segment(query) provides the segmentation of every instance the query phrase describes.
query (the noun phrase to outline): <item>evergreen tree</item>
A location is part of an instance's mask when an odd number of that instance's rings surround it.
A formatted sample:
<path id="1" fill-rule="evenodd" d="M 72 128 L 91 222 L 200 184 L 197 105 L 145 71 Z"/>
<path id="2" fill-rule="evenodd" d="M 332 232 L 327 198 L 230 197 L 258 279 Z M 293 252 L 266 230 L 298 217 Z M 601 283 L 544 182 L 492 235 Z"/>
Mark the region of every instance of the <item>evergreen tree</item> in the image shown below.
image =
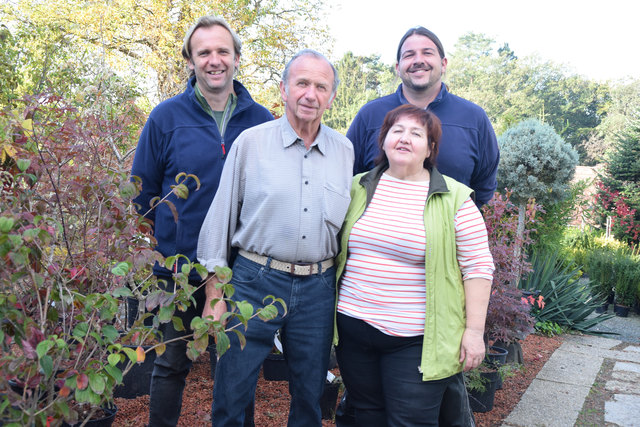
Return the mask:
<path id="1" fill-rule="evenodd" d="M 613 232 L 616 238 L 636 246 L 640 241 L 640 120 L 636 120 L 621 134 L 609 154 L 604 175 L 601 178 L 597 198 L 601 222 L 604 223 L 607 215 L 613 218 Z"/>
<path id="2" fill-rule="evenodd" d="M 512 191 L 511 199 L 519 206 L 519 217 L 517 235 L 520 240 L 524 232 L 524 223 L 528 201 L 533 198 L 537 203 L 542 205 L 555 203 L 567 197 L 570 183 L 578 163 L 578 154 L 551 126 L 534 119 L 528 119 L 509 129 L 498 138 L 501 154 L 500 164 L 498 170 L 498 188 Z M 518 260 L 521 255 L 521 248 L 516 246 L 514 255 Z"/>

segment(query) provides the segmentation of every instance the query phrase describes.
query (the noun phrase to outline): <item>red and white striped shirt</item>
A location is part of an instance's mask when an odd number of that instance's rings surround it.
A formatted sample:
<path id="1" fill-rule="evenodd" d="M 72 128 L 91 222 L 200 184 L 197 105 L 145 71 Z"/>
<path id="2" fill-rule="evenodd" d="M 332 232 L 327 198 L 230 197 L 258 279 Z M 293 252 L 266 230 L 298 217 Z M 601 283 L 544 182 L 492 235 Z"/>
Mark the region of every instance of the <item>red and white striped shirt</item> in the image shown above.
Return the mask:
<path id="1" fill-rule="evenodd" d="M 381 178 L 369 205 L 361 217 L 353 226 L 348 243 L 349 253 L 341 283 L 338 305 L 339 312 L 365 321 L 388 335 L 403 336 L 420 336 L 424 330 L 426 296 L 425 283 L 425 245 L 424 208 L 429 188 L 429 182 L 402 181 L 385 173 Z M 465 201 L 456 214 L 454 219 L 457 256 L 463 280 L 481 277 L 492 281 L 494 266 L 492 257 L 489 251 L 486 228 L 482 216 L 470 197 Z"/>

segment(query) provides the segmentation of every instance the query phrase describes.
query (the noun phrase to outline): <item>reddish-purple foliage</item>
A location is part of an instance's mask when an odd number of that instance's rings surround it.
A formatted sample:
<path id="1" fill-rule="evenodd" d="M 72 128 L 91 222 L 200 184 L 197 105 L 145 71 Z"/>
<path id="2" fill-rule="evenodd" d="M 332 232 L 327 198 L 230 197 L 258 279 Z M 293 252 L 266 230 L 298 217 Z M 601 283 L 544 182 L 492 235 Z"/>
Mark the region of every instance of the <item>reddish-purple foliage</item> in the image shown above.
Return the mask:
<path id="1" fill-rule="evenodd" d="M 495 270 L 485 329 L 488 339 L 493 340 L 498 340 L 508 343 L 523 338 L 533 330 L 535 320 L 530 313 L 530 307 L 521 301 L 521 291 L 515 287 L 520 276 L 531 271 L 531 265 L 526 258 L 526 249 L 532 242 L 530 235 L 533 230 L 532 226 L 535 222 L 535 215 L 541 208 L 532 201 L 527 204 L 525 214 L 525 226 L 523 235 L 518 237 L 518 207 L 510 201 L 511 192 L 507 190 L 504 195 L 496 193 L 494 197 L 483 209 L 483 214 L 487 228 L 489 241 L 489 246 L 494 259 Z M 520 253 L 519 258 L 515 253 Z"/>
<path id="2" fill-rule="evenodd" d="M 614 191 L 602 182 L 597 182 L 596 185 L 598 189 L 596 196 L 596 204 L 600 205 L 607 215 L 611 216 L 612 220 L 612 225 L 615 235 L 622 240 L 628 241 L 629 244 L 636 245 L 640 240 L 640 223 L 636 221 L 636 217 L 637 209 L 630 207 L 624 194 L 619 191 Z"/>

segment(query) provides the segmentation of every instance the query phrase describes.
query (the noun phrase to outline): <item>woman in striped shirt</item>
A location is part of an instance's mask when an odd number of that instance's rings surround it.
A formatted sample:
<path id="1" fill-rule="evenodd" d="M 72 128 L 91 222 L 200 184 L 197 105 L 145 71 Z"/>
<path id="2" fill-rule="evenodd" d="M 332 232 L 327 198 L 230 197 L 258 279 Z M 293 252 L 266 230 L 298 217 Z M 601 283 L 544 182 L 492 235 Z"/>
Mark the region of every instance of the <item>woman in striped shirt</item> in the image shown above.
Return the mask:
<path id="1" fill-rule="evenodd" d="M 472 190 L 460 183 L 439 173 L 435 166 L 441 132 L 440 121 L 431 113 L 411 105 L 403 105 L 388 113 L 382 125 L 379 142 L 382 153 L 373 171 L 354 176 L 351 193 L 352 199 L 341 235 L 342 250 L 337 259 L 340 284 L 337 308 L 337 333 L 335 340 L 339 365 L 359 426 L 474 425 L 461 372 L 476 367 L 483 361 L 485 349 L 483 335 L 494 265 L 488 247 L 486 227 L 480 213 L 471 198 Z"/>

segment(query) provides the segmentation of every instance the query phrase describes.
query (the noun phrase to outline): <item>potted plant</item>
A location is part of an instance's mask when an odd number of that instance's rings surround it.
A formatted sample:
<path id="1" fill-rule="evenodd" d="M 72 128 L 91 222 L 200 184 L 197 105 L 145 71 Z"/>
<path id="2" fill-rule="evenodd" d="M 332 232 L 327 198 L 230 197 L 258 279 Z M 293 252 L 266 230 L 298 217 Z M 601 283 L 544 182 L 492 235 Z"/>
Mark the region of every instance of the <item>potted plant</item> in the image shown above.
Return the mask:
<path id="1" fill-rule="evenodd" d="M 615 261 L 616 257 L 614 251 L 608 248 L 600 248 L 592 251 L 588 252 L 585 258 L 585 264 L 584 268 L 586 272 L 591 280 L 590 285 L 592 294 L 595 300 L 603 301 L 597 312 L 603 313 L 607 311 L 609 302 L 613 298 L 615 285 Z"/>
<path id="2" fill-rule="evenodd" d="M 636 301 L 636 289 L 637 285 L 640 281 L 640 262 L 631 255 L 619 254 L 614 265 L 615 273 L 615 302 L 614 311 L 617 316 L 623 317 L 627 317 L 630 309 Z"/>
<path id="3" fill-rule="evenodd" d="M 522 352 L 519 342 L 533 331 L 534 320 L 527 305 L 523 304 L 521 300 L 522 292 L 516 287 L 522 275 L 531 271 L 531 265 L 524 255 L 532 241 L 530 234 L 534 221 L 535 214 L 540 208 L 531 201 L 526 204 L 526 208 L 523 212 L 510 200 L 511 192 L 507 190 L 505 195 L 496 193 L 493 199 L 483 207 L 483 215 L 487 227 L 489 246 L 496 266 L 485 326 L 485 341 L 487 345 L 496 345 L 508 350 L 508 361 L 522 363 Z"/>
<path id="4" fill-rule="evenodd" d="M 470 406 L 473 412 L 490 412 L 493 408 L 494 400 L 497 383 L 499 379 L 499 373 L 497 368 L 490 366 L 483 362 L 480 366 L 464 373 L 465 385 L 468 393 Z"/>
<path id="5" fill-rule="evenodd" d="M 334 420 L 339 392 L 343 385 L 341 377 L 335 376 L 332 372 L 328 371 L 323 393 L 321 397 L 320 404 L 322 416 L 322 419 L 329 420 Z"/>
<path id="6" fill-rule="evenodd" d="M 263 363 L 263 375 L 266 381 L 289 381 L 289 372 L 284 351 L 280 338 L 280 330 L 278 330 L 274 336 L 274 344 L 271 352 L 267 356 Z"/>
<path id="7" fill-rule="evenodd" d="M 45 426 L 63 421 L 72 425 L 92 419 L 96 413 L 113 409 L 113 391 L 134 364 L 144 361 L 147 355 L 141 345 L 145 334 L 156 334 L 160 323 L 174 322 L 177 328 L 183 327 L 173 312 L 187 308 L 196 289 L 188 284 L 188 273 L 195 268 L 204 277 L 208 272 L 201 266 L 186 259 L 175 272 L 176 293 L 164 292 L 152 279 L 145 284 L 144 301 L 153 326 L 135 325 L 126 335 L 135 348 L 123 346 L 124 298 L 135 295 L 136 288 L 130 287 L 156 259 L 171 269 L 182 256 L 163 258 L 153 250 L 154 243 L 148 221 L 137 214 L 131 202 L 138 190 L 139 182 L 129 180 L 127 163 L 117 147 L 130 137 L 126 120 L 105 119 L 70 108 L 62 99 L 49 95 L 27 101 L 24 114 L 0 112 L 0 140 L 3 152 L 0 167 L 0 255 L 4 264 L 0 274 L 0 418 L 6 424 Z M 227 332 L 242 334 L 241 329 L 225 330 L 224 321 L 234 315 L 245 328 L 249 319 L 256 316 L 266 320 L 276 316 L 279 300 L 272 297 L 265 307 L 255 310 L 246 302 L 229 302 L 231 309 L 220 322 L 196 318 L 190 325 L 194 331 L 189 337 L 188 356 L 194 359 L 206 350 L 210 335 L 215 335 L 218 354 L 223 354 L 229 346 Z M 216 271 L 225 295 L 233 295 L 229 268 Z M 183 181 L 197 177 L 177 176 L 173 192 L 179 197 L 189 196 Z M 158 353 L 164 350 L 162 336 L 152 348 Z"/>

